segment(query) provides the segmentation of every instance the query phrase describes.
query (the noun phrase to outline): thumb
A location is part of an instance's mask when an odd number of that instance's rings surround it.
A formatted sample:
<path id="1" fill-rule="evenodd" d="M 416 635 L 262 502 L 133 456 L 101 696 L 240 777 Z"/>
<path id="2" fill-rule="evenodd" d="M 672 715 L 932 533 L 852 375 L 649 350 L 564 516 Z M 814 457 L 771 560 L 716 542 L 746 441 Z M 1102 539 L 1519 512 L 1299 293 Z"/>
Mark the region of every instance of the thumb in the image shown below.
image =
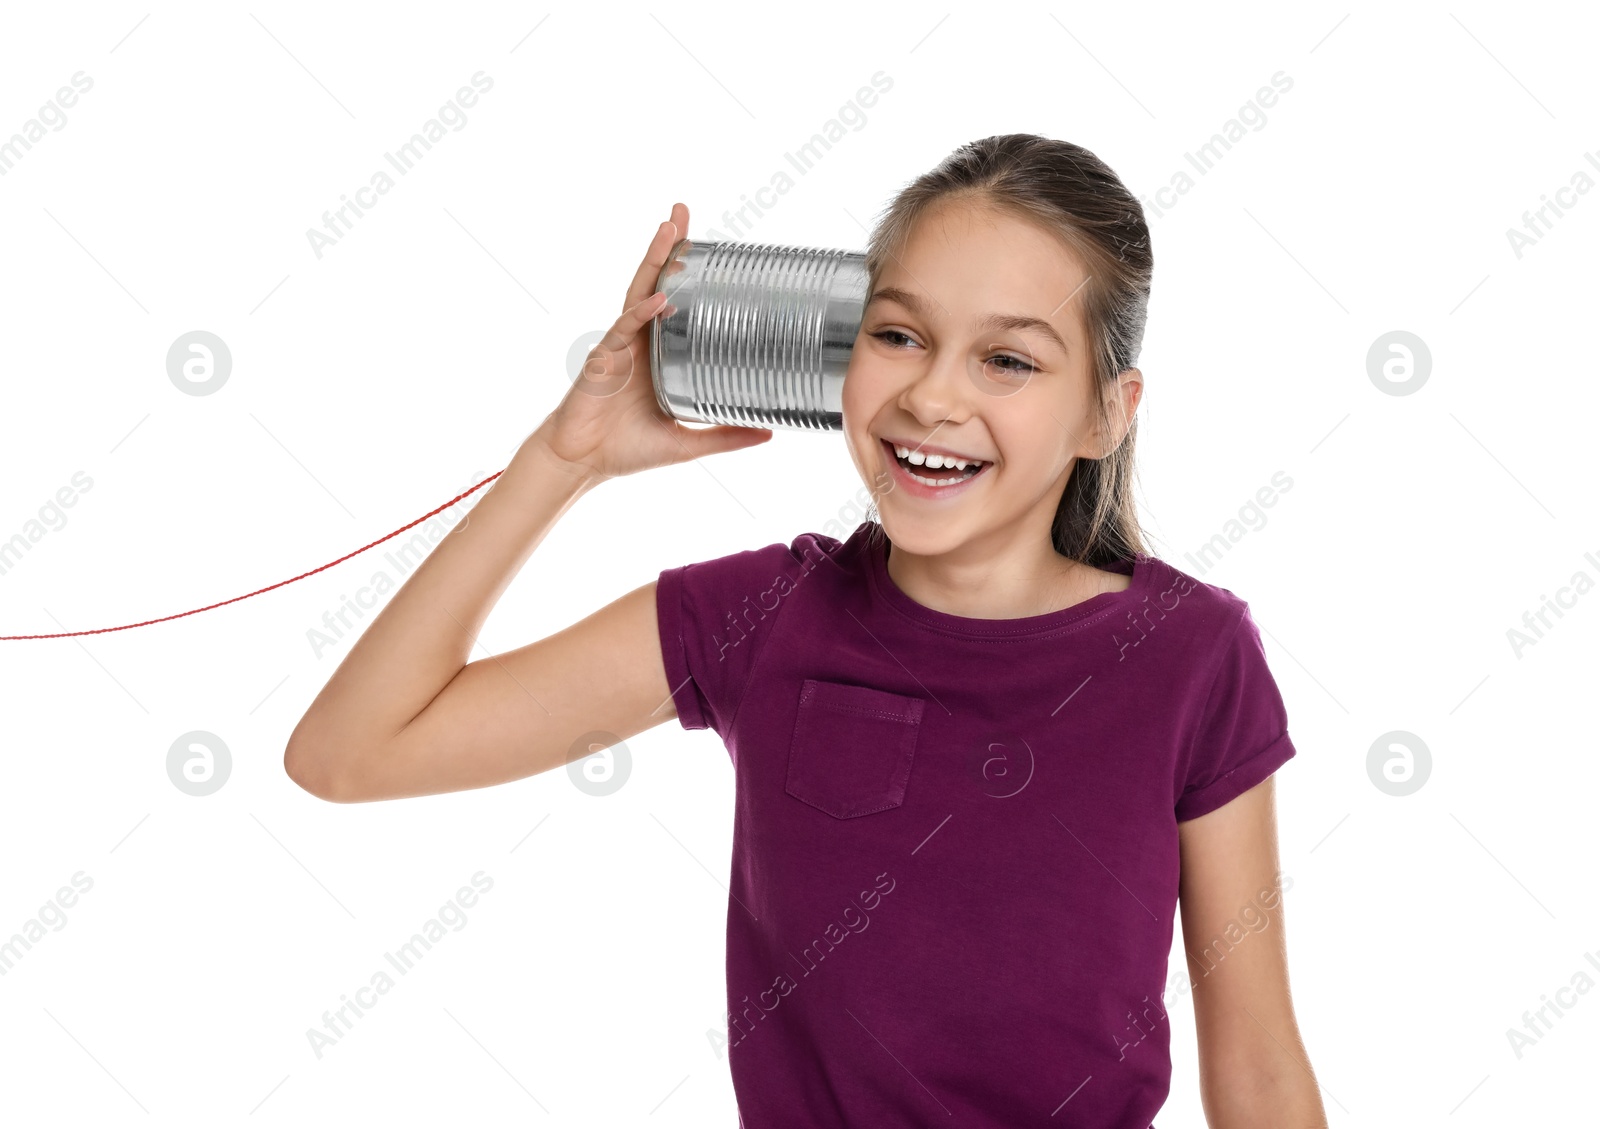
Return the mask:
<path id="1" fill-rule="evenodd" d="M 703 428 L 684 427 L 680 422 L 678 426 L 679 438 L 694 458 L 751 447 L 769 441 L 773 435 L 772 429 L 721 425 Z"/>

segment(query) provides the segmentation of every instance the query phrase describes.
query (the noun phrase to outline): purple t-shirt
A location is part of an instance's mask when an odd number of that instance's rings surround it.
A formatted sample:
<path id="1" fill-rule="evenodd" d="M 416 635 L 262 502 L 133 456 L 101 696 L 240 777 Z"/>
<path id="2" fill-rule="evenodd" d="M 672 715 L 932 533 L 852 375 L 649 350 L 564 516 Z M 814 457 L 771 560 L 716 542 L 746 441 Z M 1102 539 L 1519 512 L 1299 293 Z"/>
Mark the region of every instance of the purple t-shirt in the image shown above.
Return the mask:
<path id="1" fill-rule="evenodd" d="M 1178 822 L 1208 813 L 1261 782 L 1294 755 L 1284 707 L 1245 601 L 1146 555 L 1111 567 L 1132 577 L 1126 591 L 1102 593 L 1064 610 L 1009 620 L 967 618 L 924 607 L 896 588 L 865 521 L 844 541 L 819 533 L 660 572 L 656 604 L 665 668 L 681 726 L 720 734 L 735 766 L 735 816 L 726 937 L 728 1059 L 743 1129 L 863 1127 L 1147 1129 L 1170 1088 L 1169 1030 L 1162 1003 L 1179 881 Z"/>

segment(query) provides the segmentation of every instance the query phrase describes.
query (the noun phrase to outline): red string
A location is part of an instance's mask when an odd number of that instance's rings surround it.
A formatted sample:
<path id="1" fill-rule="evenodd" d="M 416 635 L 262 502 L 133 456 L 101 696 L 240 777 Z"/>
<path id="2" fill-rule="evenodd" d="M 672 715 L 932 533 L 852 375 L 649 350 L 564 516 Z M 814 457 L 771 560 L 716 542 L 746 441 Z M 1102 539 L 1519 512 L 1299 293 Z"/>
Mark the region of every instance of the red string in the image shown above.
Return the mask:
<path id="1" fill-rule="evenodd" d="M 42 635 L 0 636 L 0 641 L 14 640 L 60 638 L 118 631 L 179 618 L 219 607 L 260 594 L 305 578 L 332 567 L 392 538 L 433 516 L 480 489 L 504 473 L 502 469 L 434 510 L 392 533 L 327 564 L 297 576 L 251 593 L 194 610 L 143 622 L 95 630 Z"/>

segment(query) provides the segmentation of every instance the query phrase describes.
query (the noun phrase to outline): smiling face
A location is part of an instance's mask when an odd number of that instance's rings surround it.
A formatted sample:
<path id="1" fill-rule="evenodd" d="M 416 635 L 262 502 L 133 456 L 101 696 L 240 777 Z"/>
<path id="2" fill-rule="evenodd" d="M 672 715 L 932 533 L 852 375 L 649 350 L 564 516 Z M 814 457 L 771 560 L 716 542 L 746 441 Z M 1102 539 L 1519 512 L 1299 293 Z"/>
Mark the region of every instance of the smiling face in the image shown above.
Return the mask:
<path id="1" fill-rule="evenodd" d="M 1092 384 L 1089 341 L 1082 311 L 1085 268 L 1060 238 L 1031 222 L 968 202 L 948 202 L 932 207 L 881 273 L 867 302 L 843 389 L 843 422 L 847 445 L 863 481 L 875 485 L 881 522 L 894 545 L 920 557 L 944 554 L 963 545 L 988 543 L 987 552 L 1050 551 L 1050 527 L 1076 457 L 1104 456 Z M 1120 394 L 1123 418 L 1130 420 L 1140 392 L 1136 369 Z M 929 466 L 949 455 L 981 465 Z M 1126 425 L 1109 437 L 1113 448 Z"/>

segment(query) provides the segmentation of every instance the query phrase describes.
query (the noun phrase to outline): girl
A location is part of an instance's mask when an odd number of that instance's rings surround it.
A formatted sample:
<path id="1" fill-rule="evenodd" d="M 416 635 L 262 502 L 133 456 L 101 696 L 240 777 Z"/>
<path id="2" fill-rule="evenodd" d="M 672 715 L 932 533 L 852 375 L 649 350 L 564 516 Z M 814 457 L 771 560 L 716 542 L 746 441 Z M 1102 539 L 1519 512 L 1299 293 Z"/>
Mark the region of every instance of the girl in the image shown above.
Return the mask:
<path id="1" fill-rule="evenodd" d="M 734 761 L 737 798 L 727 926 L 728 1059 L 743 1126 L 1149 1127 L 1169 1088 L 1166 966 L 1179 904 L 1200 1046 L 1201 1097 L 1212 1128 L 1326 1125 L 1289 997 L 1271 775 L 1294 754 L 1281 701 L 1246 603 L 1146 553 L 1131 496 L 1140 347 L 1153 266 L 1141 206 L 1112 171 L 1082 147 L 1029 135 L 1000 135 L 964 146 L 897 196 L 869 240 L 869 295 L 843 390 L 844 440 L 878 511 L 842 540 L 819 532 L 665 572 L 565 630 L 499 657 L 465 662 L 492 606 L 558 518 L 588 490 L 611 478 L 770 440 L 767 429 L 684 426 L 660 413 L 648 379 L 648 323 L 667 306 L 654 281 L 689 219 L 681 203 L 655 233 L 617 320 L 564 400 L 524 442 L 497 483 L 371 623 L 290 736 L 286 772 L 313 795 L 345 803 L 481 787 L 550 770 L 591 751 L 580 734 L 628 738 L 675 715 L 684 729 L 714 728 Z"/>

